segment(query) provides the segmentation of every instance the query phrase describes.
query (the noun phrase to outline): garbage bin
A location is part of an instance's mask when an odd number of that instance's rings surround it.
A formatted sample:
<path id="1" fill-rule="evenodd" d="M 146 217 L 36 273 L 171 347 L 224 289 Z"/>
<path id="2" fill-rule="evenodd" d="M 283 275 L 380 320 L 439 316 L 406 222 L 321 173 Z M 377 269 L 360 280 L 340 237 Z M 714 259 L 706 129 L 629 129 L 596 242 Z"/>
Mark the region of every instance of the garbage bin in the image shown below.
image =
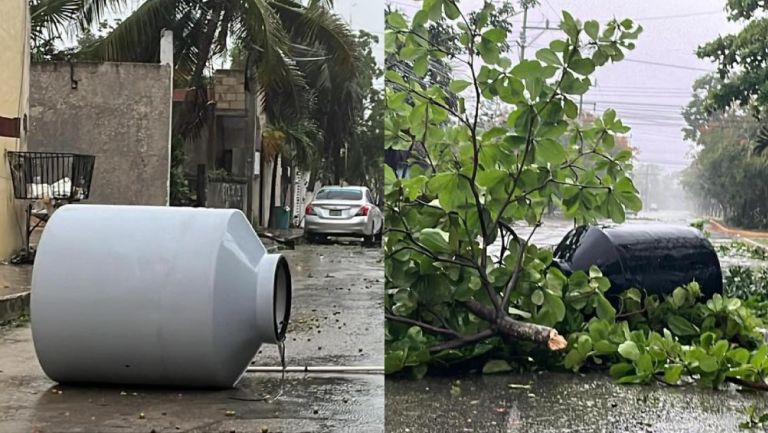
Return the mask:
<path id="1" fill-rule="evenodd" d="M 616 226 L 581 226 L 570 231 L 556 248 L 554 254 L 554 265 L 567 274 L 580 270 L 587 270 L 595 264 L 612 283 L 608 295 L 616 295 L 629 288 L 643 289 L 649 294 L 669 294 L 676 288 L 695 280 L 700 285 L 702 293 L 707 297 L 722 292 L 722 272 L 716 252 L 709 241 L 697 229 L 681 226 L 646 224 L 629 224 Z"/>
<path id="2" fill-rule="evenodd" d="M 288 229 L 290 222 L 290 209 L 288 208 L 279 207 L 275 206 L 272 211 L 273 213 L 273 220 L 271 228 L 276 229 Z"/>

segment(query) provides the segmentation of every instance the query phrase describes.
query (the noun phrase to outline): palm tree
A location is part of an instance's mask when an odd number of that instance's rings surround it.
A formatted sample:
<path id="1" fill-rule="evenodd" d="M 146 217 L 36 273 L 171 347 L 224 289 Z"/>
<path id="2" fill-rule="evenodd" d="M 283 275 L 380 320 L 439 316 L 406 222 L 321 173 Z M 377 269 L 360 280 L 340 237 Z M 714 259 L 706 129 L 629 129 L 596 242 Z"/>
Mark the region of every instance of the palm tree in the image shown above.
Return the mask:
<path id="1" fill-rule="evenodd" d="M 176 125 L 177 131 L 185 135 L 196 132 L 206 120 L 207 91 L 206 70 L 213 60 L 223 58 L 231 47 L 238 50 L 247 76 L 246 85 L 263 94 L 269 127 L 280 131 L 285 137 L 284 149 L 276 157 L 294 157 L 294 162 L 313 173 L 333 173 L 318 178 L 323 181 L 336 183 L 342 177 L 343 161 L 339 151 L 350 145 L 355 114 L 362 109 L 362 94 L 359 89 L 357 64 L 361 55 L 353 33 L 332 11 L 333 0 L 310 0 L 306 6 L 292 0 L 145 0 L 132 14 L 122 21 L 106 36 L 83 48 L 77 55 L 88 60 L 158 62 L 161 30 L 168 29 L 174 32 L 174 77 L 176 86 L 194 89 L 182 125 Z M 30 0 L 38 41 L 45 35 L 57 34 L 66 29 L 84 29 L 101 19 L 108 6 L 120 6 L 124 0 Z"/>
<path id="2" fill-rule="evenodd" d="M 77 55 L 81 58 L 92 60 L 145 62 L 158 61 L 161 30 L 168 29 L 174 32 L 175 85 L 197 89 L 194 97 L 195 115 L 189 127 L 205 119 L 202 109 L 206 102 L 206 69 L 216 59 L 225 55 L 233 42 L 243 52 L 245 68 L 259 92 L 263 92 L 270 123 L 288 127 L 299 119 L 302 124 L 308 119 L 315 122 L 322 135 L 317 151 L 303 150 L 298 154 L 314 154 L 338 166 L 338 155 L 351 134 L 351 118 L 360 107 L 356 64 L 360 55 L 353 32 L 331 11 L 333 0 L 310 0 L 307 5 L 291 0 L 145 0 L 139 7 L 104 37 L 85 47 Z M 33 42 L 39 42 L 68 30 L 80 30 L 99 22 L 109 8 L 121 6 L 125 0 L 30 0 L 33 28 Z M 306 141 L 297 141 L 297 145 L 307 145 Z M 314 104 L 314 100 L 323 100 L 322 104 Z"/>

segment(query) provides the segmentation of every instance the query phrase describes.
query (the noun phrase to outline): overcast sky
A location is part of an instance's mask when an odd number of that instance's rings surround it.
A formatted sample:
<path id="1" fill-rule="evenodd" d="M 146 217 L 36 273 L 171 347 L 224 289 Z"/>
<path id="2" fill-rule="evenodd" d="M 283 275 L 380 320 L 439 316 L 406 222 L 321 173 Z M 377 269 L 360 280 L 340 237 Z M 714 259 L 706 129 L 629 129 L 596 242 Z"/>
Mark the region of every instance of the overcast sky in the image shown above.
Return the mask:
<path id="1" fill-rule="evenodd" d="M 584 109 L 601 111 L 613 107 L 631 128 L 631 144 L 639 149 L 638 161 L 682 167 L 687 164 L 686 155 L 692 144 L 683 141 L 680 130 L 684 123 L 679 110 L 690 100 L 690 89 L 694 80 L 715 67 L 707 61 L 699 60 L 694 54 L 696 47 L 721 35 L 737 31 L 742 24 L 727 22 L 724 10 L 724 0 L 638 0 L 620 1 L 598 0 L 542 0 L 540 6 L 528 12 L 528 26 L 541 27 L 548 19 L 551 26 L 557 27 L 563 8 L 580 20 L 594 19 L 603 22 L 614 17 L 621 18 L 630 17 L 645 27 L 635 47 L 622 62 L 602 68 L 595 75 L 597 86 L 584 96 Z M 526 57 L 532 58 L 537 49 L 545 46 L 558 32 L 528 30 L 527 39 L 532 46 L 526 50 Z M 420 1 L 404 0 L 387 0 L 393 6 L 411 14 L 419 9 Z M 522 14 L 513 18 L 516 29 L 509 37 L 510 41 L 519 41 L 522 19 Z M 477 9 L 483 5 L 483 0 L 465 0 L 460 3 L 465 10 Z M 645 63 L 663 63 L 671 66 Z"/>
<path id="2" fill-rule="evenodd" d="M 356 30 L 363 29 L 378 36 L 379 38 L 379 45 L 373 50 L 378 62 L 383 68 L 384 56 L 384 21 L 383 17 L 385 5 L 384 0 L 334 0 L 334 10 L 340 15 Z"/>

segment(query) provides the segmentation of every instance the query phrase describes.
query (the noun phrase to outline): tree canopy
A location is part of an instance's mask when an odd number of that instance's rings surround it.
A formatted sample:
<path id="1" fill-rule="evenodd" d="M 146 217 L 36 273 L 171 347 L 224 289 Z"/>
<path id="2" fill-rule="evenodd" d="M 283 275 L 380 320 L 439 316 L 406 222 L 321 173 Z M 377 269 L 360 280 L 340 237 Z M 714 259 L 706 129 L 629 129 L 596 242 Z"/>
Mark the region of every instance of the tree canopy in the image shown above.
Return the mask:
<path id="1" fill-rule="evenodd" d="M 711 88 L 707 96 L 707 106 L 710 111 L 723 110 L 734 104 L 748 108 L 759 116 L 768 106 L 768 43 L 768 18 L 762 14 L 768 10 L 768 2 L 757 0 L 728 0 L 726 4 L 729 20 L 743 22 L 745 27 L 737 33 L 721 36 L 699 47 L 696 54 L 701 58 L 708 58 L 716 63 L 719 78 L 723 81 L 720 86 Z"/>

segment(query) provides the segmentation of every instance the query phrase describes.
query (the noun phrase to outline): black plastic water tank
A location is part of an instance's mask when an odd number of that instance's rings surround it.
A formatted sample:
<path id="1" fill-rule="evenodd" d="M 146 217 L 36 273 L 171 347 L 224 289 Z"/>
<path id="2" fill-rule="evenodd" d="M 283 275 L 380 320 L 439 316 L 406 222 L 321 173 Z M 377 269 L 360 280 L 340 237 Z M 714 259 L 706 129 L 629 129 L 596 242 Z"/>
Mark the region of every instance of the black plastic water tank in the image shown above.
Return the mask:
<path id="1" fill-rule="evenodd" d="M 569 232 L 554 251 L 555 265 L 566 274 L 579 270 L 587 270 L 595 264 L 612 283 L 607 294 L 614 295 L 632 287 L 643 289 L 649 294 L 669 294 L 677 287 L 695 281 L 699 283 L 702 292 L 707 298 L 722 291 L 722 272 L 716 252 L 710 242 L 697 229 L 681 226 L 641 224 L 613 226 L 580 226 Z"/>

